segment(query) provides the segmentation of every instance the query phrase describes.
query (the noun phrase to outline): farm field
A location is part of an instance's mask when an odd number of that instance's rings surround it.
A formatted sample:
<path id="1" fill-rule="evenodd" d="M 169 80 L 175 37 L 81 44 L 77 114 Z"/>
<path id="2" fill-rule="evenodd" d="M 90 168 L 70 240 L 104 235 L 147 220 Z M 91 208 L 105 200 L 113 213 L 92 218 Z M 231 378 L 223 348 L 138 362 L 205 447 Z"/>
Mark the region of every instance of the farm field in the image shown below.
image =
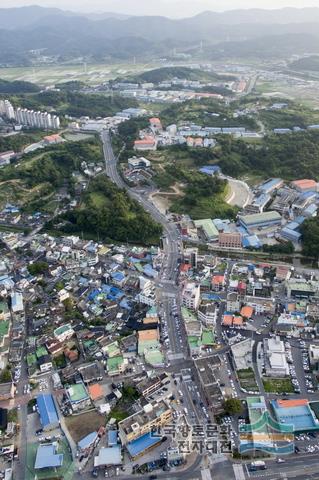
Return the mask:
<path id="1" fill-rule="evenodd" d="M 51 85 L 68 81 L 79 80 L 89 84 L 97 84 L 121 76 L 136 74 L 155 67 L 155 65 L 149 64 L 134 64 L 132 59 L 132 63 L 116 64 L 86 64 L 69 65 L 71 64 L 37 67 L 27 67 L 5 68 L 0 68 L 0 78 L 6 80 L 21 80 L 43 85 Z"/>

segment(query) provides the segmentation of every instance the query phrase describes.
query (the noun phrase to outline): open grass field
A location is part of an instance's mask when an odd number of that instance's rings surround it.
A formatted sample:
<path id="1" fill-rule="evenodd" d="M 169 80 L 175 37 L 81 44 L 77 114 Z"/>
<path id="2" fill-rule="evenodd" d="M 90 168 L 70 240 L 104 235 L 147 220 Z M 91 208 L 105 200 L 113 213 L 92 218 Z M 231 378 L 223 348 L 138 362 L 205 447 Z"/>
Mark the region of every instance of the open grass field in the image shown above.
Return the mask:
<path id="1" fill-rule="evenodd" d="M 49 85 L 56 84 L 68 81 L 79 80 L 89 84 L 96 84 L 122 76 L 140 73 L 150 69 L 155 68 L 156 64 L 134 64 L 132 58 L 132 63 L 114 64 L 88 64 L 60 65 L 37 67 L 0 68 L 0 78 L 7 80 L 22 80 L 27 81 L 41 85 Z"/>
<path id="2" fill-rule="evenodd" d="M 70 434 L 75 442 L 77 442 L 90 433 L 98 430 L 101 426 L 105 426 L 106 421 L 105 416 L 101 415 L 95 411 L 85 413 L 84 415 L 78 415 L 66 417 L 65 421 Z"/>
<path id="3" fill-rule="evenodd" d="M 263 382 L 265 390 L 268 393 L 276 393 L 280 394 L 287 393 L 293 393 L 294 391 L 292 383 L 290 378 L 263 378 Z"/>
<path id="4" fill-rule="evenodd" d="M 258 386 L 256 382 L 254 373 L 253 369 L 249 368 L 245 369 L 237 370 L 237 374 L 240 381 L 241 386 L 248 391 L 258 391 Z"/>

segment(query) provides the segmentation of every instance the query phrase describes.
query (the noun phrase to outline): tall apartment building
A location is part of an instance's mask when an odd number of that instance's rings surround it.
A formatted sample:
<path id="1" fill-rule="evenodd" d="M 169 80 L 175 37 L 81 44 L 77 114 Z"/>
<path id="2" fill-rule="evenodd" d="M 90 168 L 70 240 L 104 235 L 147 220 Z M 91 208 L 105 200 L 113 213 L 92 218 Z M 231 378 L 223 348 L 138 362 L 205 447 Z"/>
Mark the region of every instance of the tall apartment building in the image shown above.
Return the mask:
<path id="1" fill-rule="evenodd" d="M 10 101 L 6 100 L 0 100 L 0 115 L 3 115 L 9 119 L 15 119 L 15 112 L 13 107 Z"/>
<path id="2" fill-rule="evenodd" d="M 49 129 L 58 129 L 60 126 L 60 122 L 59 117 L 52 115 L 46 112 L 42 112 L 18 108 L 16 112 L 16 118 L 17 122 L 27 126 L 38 128 Z"/>
<path id="3" fill-rule="evenodd" d="M 197 310 L 199 306 L 200 302 L 200 285 L 198 284 L 193 283 L 190 282 L 185 285 L 183 292 L 182 299 L 182 305 L 192 310 Z"/>

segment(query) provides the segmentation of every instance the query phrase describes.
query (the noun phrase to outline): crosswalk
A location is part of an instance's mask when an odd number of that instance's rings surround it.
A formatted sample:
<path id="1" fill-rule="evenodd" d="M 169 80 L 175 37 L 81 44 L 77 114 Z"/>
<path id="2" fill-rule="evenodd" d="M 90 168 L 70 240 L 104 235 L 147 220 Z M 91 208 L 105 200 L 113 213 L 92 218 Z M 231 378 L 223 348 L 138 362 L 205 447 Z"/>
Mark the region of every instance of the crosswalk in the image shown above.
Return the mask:
<path id="1" fill-rule="evenodd" d="M 184 355 L 181 351 L 181 353 L 169 353 L 168 356 L 169 360 L 173 360 L 184 359 Z"/>
<path id="2" fill-rule="evenodd" d="M 233 468 L 235 477 L 236 480 L 245 480 L 246 477 L 245 476 L 243 465 L 239 464 L 233 464 Z"/>
<path id="3" fill-rule="evenodd" d="M 202 480 L 212 480 L 212 478 L 210 470 L 207 468 L 201 470 L 201 474 Z"/>

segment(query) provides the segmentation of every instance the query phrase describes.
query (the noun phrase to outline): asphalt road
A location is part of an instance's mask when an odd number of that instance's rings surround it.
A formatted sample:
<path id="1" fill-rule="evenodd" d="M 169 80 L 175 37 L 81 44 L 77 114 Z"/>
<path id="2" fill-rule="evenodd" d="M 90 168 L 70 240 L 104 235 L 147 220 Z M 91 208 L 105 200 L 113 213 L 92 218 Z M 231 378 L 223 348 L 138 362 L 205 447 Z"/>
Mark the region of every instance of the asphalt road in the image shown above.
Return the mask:
<path id="1" fill-rule="evenodd" d="M 228 181 L 231 191 L 229 198 L 227 199 L 227 203 L 233 206 L 237 206 L 243 209 L 251 201 L 253 196 L 251 191 L 248 185 L 244 181 L 234 179 L 230 177 L 224 177 Z"/>

